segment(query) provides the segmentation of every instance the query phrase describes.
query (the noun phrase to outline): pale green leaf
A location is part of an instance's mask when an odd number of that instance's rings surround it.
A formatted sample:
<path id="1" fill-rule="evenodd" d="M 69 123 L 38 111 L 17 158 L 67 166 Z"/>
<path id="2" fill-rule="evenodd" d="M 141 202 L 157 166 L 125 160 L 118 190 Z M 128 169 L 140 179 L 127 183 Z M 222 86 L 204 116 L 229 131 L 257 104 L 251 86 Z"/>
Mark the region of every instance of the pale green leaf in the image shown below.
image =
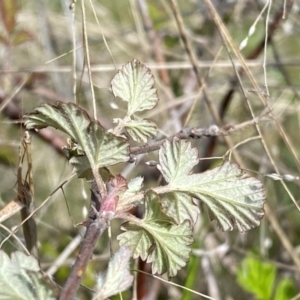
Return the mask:
<path id="1" fill-rule="evenodd" d="M 59 103 L 55 106 L 46 104 L 37 108 L 31 113 L 29 115 L 25 123 L 26 127 L 39 129 L 49 126 L 56 128 L 68 134 L 76 144 L 80 150 L 85 152 L 92 169 L 108 166 L 127 161 L 129 157 L 129 148 L 128 144 L 123 138 L 114 136 L 112 133 L 109 133 L 103 129 L 97 121 L 91 121 L 87 113 L 76 105 L 72 103 Z M 81 163 L 86 164 L 86 159 L 82 156 L 71 157 L 70 162 L 76 164 Z"/>
<path id="2" fill-rule="evenodd" d="M 126 223 L 122 228 L 127 231 L 118 236 L 121 245 L 129 246 L 132 251 L 134 259 L 140 256 L 143 260 L 147 260 L 148 263 L 152 263 L 152 272 L 161 274 L 167 272 L 169 277 L 175 276 L 180 269 L 186 264 L 191 250 L 189 246 L 193 241 L 192 234 L 192 230 L 189 222 L 187 221 L 179 225 L 174 224 L 173 219 L 164 214 L 162 210 L 159 197 L 153 191 L 148 191 L 145 198 L 145 215 L 143 220 L 136 224 L 130 223 Z"/>
<path id="3" fill-rule="evenodd" d="M 127 198 L 134 195 L 139 192 L 140 192 L 143 186 L 143 182 L 144 178 L 142 176 L 138 176 L 138 177 L 132 179 L 128 182 L 127 186 L 128 188 L 123 192 L 119 195 L 119 201 L 125 198 Z"/>
<path id="4" fill-rule="evenodd" d="M 122 191 L 119 195 L 119 201 L 118 201 L 116 210 L 119 211 L 126 211 L 130 209 L 134 206 L 142 202 L 140 201 L 142 200 L 136 200 L 132 202 L 132 201 L 131 197 L 140 192 L 143 186 L 143 177 L 139 176 L 130 180 L 127 185 L 128 187 L 129 188 L 124 191 Z"/>
<path id="5" fill-rule="evenodd" d="M 213 217 L 217 222 L 218 227 L 224 230 L 231 230 L 236 226 L 239 231 L 246 231 L 259 225 L 260 221 L 264 214 L 263 205 L 265 201 L 265 194 L 262 183 L 258 180 L 252 177 L 248 177 L 237 165 L 228 161 L 219 167 L 201 174 L 196 174 L 188 175 L 188 174 L 195 162 L 195 152 L 186 141 L 174 140 L 171 142 L 166 141 L 160 151 L 160 169 L 168 184 L 165 189 L 169 192 L 184 192 L 206 203 L 213 215 Z M 190 163 L 187 158 L 191 158 Z"/>
<path id="6" fill-rule="evenodd" d="M 143 186 L 143 182 L 144 178 L 141 176 L 139 176 L 132 179 L 128 182 L 128 188 L 125 192 L 125 196 L 133 195 L 141 190 Z"/>
<path id="7" fill-rule="evenodd" d="M 56 105 L 44 104 L 36 108 L 35 108 L 33 112 L 29 114 L 27 119 L 25 122 L 25 126 L 29 129 L 33 128 L 38 129 L 49 127 L 53 127 L 62 131 L 69 135 L 77 144 L 81 146 L 85 143 L 83 133 L 91 122 L 90 118 L 87 113 L 87 112 L 80 108 L 74 103 L 68 103 L 58 102 Z"/>
<path id="8" fill-rule="evenodd" d="M 123 66 L 121 70 L 115 75 L 111 82 L 112 86 L 112 91 L 115 96 L 120 98 L 128 102 L 128 111 L 127 115 L 130 116 L 139 111 L 148 110 L 153 108 L 156 104 L 158 100 L 156 88 L 155 90 L 154 86 L 154 78 L 149 68 L 139 62 L 139 61 L 135 59 Z"/>
<path id="9" fill-rule="evenodd" d="M 174 138 L 172 142 L 166 140 L 163 145 L 160 149 L 159 154 L 159 160 L 160 164 L 158 167 L 165 179 L 169 183 L 176 184 L 177 182 L 181 182 L 192 170 L 194 166 L 199 162 L 197 149 L 191 147 L 191 143 L 186 141 L 180 140 Z"/>
<path id="10" fill-rule="evenodd" d="M 0 251 L 0 299 L 7 300 L 15 299 L 22 300 L 53 300 L 55 299 L 52 294 L 53 293 L 40 283 L 40 277 L 38 273 L 37 273 L 40 269 L 37 261 L 34 257 L 25 255 L 24 253 L 18 251 L 12 254 L 11 259 L 4 251 Z"/>
<path id="11" fill-rule="evenodd" d="M 26 271 L 38 272 L 40 269 L 38 262 L 33 256 L 29 256 L 21 252 L 17 251 L 17 252 L 12 253 L 11 258 L 11 263 L 17 267 L 18 268 L 28 270 Z"/>
<path id="12" fill-rule="evenodd" d="M 129 269 L 129 262 L 131 255 L 129 248 L 125 247 L 121 247 L 118 252 L 114 254 L 114 256 L 110 259 L 107 271 L 105 273 L 101 274 L 97 277 L 96 290 L 95 295 L 93 299 L 96 300 L 102 300 L 106 299 L 111 296 L 122 292 L 129 288 L 132 284 L 134 277 L 130 274 Z"/>
<path id="13" fill-rule="evenodd" d="M 125 123 L 125 128 L 128 133 L 134 141 L 146 143 L 148 139 L 149 139 L 153 138 L 156 134 L 157 132 L 157 128 L 156 124 L 152 122 L 145 119 L 141 120 L 131 120 Z"/>
<path id="14" fill-rule="evenodd" d="M 198 217 L 200 213 L 198 206 L 194 204 L 192 198 L 188 193 L 176 192 L 166 193 L 161 195 L 161 200 L 163 209 L 166 214 L 174 219 L 177 224 L 183 223 L 185 220 L 189 220 L 192 224 L 196 223 Z"/>
<path id="15" fill-rule="evenodd" d="M 128 155 L 129 151 L 128 149 L 128 145 L 123 138 L 115 136 L 111 133 L 106 132 L 97 122 L 92 121 L 88 127 L 86 131 L 86 143 L 82 146 L 85 153 L 90 153 L 91 159 L 87 156 L 92 166 L 92 167 L 99 168 L 116 164 L 120 162 L 124 162 L 128 160 L 129 156 Z M 84 156 L 75 156 L 70 161 L 71 165 L 75 161 L 80 163 L 84 160 Z"/>

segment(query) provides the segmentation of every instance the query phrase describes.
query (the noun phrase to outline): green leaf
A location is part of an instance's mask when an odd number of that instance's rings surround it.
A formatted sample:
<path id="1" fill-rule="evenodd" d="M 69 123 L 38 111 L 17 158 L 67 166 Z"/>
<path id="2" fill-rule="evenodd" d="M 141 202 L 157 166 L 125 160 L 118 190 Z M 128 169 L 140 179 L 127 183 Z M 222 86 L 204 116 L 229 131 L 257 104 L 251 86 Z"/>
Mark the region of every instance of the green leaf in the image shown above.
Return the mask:
<path id="1" fill-rule="evenodd" d="M 131 255 L 131 253 L 129 249 L 125 247 L 121 247 L 119 251 L 110 259 L 107 271 L 103 274 L 100 274 L 97 279 L 96 287 L 96 291 L 95 295 L 93 299 L 98 300 L 102 300 L 106 299 L 111 296 L 120 293 L 129 288 L 132 284 L 134 278 L 129 272 L 129 262 Z"/>
<path id="2" fill-rule="evenodd" d="M 191 223 L 195 224 L 200 213 L 198 206 L 194 204 L 192 198 L 188 193 L 176 192 L 166 193 L 161 195 L 162 207 L 165 213 L 169 216 L 173 218 L 178 225 L 186 220 L 190 220 Z"/>
<path id="3" fill-rule="evenodd" d="M 262 262 L 256 259 L 251 257 L 247 257 L 247 258 L 243 260 L 242 265 L 238 268 L 237 273 L 237 281 L 244 289 L 253 294 L 260 300 L 267 300 L 271 299 L 274 284 L 276 276 L 276 269 L 274 265 L 268 263 Z"/>
<path id="4" fill-rule="evenodd" d="M 187 180 L 187 175 L 191 172 L 194 166 L 199 162 L 198 155 L 198 151 L 196 148 L 192 148 L 190 143 L 178 140 L 174 137 L 173 142 L 166 140 L 162 148 L 160 148 L 159 155 L 160 166 L 158 166 L 163 176 L 168 183 L 175 185 L 183 180 Z"/>
<path id="5" fill-rule="evenodd" d="M 50 300 L 55 299 L 52 294 L 53 293 L 40 283 L 40 277 L 38 273 L 40 270 L 37 260 L 34 257 L 25 255 L 24 253 L 18 251 L 13 253 L 10 258 L 4 251 L 0 251 L 0 299 L 6 299 L 8 300 L 12 299 L 37 300 Z"/>
<path id="6" fill-rule="evenodd" d="M 148 110 L 153 108 L 156 104 L 158 100 L 156 88 L 155 90 L 154 86 L 154 78 L 149 68 L 142 64 L 138 60 L 134 60 L 130 62 L 123 66 L 121 70 L 115 75 L 111 82 L 112 86 L 112 91 L 115 97 L 119 97 L 128 103 L 128 110 L 127 115 L 128 117 L 139 111 Z"/>
<path id="7" fill-rule="evenodd" d="M 153 138 L 156 134 L 157 132 L 157 128 L 156 124 L 152 122 L 145 119 L 141 120 L 131 120 L 125 123 L 125 128 L 128 133 L 134 141 L 146 143 L 148 139 L 149 139 Z"/>
<path id="8" fill-rule="evenodd" d="M 193 174 L 189 175 L 193 167 L 197 162 L 197 151 L 191 147 L 189 142 L 175 139 L 172 142 L 166 141 L 160 150 L 159 155 L 160 164 L 158 167 L 169 184 L 163 189 L 167 192 L 183 192 L 201 200 L 209 207 L 213 219 L 217 221 L 218 227 L 225 231 L 231 230 L 236 226 L 239 231 L 246 231 L 259 225 L 260 221 L 264 214 L 263 207 L 265 199 L 265 194 L 262 183 L 258 180 L 252 177 L 248 177 L 237 165 L 228 161 L 219 167 L 205 172 L 201 174 Z"/>
<path id="9" fill-rule="evenodd" d="M 88 127 L 85 133 L 84 144 L 81 145 L 84 151 L 87 155 L 92 167 L 101 168 L 101 167 L 110 166 L 118 163 L 127 161 L 129 157 L 128 155 L 129 151 L 128 149 L 128 145 L 123 138 L 114 136 L 113 134 L 107 132 L 100 126 L 98 122 L 92 121 Z M 70 164 L 77 163 L 83 163 L 85 159 L 84 156 L 77 156 L 70 159 Z"/>
<path id="10" fill-rule="evenodd" d="M 33 128 L 40 129 L 50 126 L 58 129 L 68 134 L 77 145 L 79 150 L 84 151 L 92 168 L 99 168 L 127 161 L 129 157 L 129 148 L 128 144 L 123 138 L 114 136 L 112 133 L 109 133 L 103 129 L 97 121 L 91 121 L 90 118 L 86 112 L 73 103 L 64 103 L 60 102 L 56 105 L 45 104 L 35 109 L 28 117 L 25 124 L 28 129 Z M 77 156 L 70 159 L 70 163 L 76 165 L 81 164 L 85 165 L 86 163 L 84 156 Z"/>
<path id="11" fill-rule="evenodd" d="M 163 213 L 158 195 L 152 191 L 148 191 L 145 198 L 145 215 L 143 220 L 135 224 L 130 222 L 125 224 L 122 228 L 127 231 L 118 236 L 121 245 L 126 245 L 132 250 L 134 259 L 140 256 L 143 260 L 147 259 L 147 263 L 152 263 L 152 272 L 153 274 L 157 272 L 160 274 L 167 272 L 169 277 L 172 277 L 176 275 L 178 270 L 185 266 L 191 250 L 189 245 L 193 243 L 192 230 L 189 222 L 187 221 L 179 225 L 175 225 L 172 218 Z"/>
<path id="12" fill-rule="evenodd" d="M 292 280 L 288 278 L 287 278 L 280 281 L 276 289 L 275 296 L 274 300 L 289 300 L 296 296 L 298 294 L 294 284 Z"/>

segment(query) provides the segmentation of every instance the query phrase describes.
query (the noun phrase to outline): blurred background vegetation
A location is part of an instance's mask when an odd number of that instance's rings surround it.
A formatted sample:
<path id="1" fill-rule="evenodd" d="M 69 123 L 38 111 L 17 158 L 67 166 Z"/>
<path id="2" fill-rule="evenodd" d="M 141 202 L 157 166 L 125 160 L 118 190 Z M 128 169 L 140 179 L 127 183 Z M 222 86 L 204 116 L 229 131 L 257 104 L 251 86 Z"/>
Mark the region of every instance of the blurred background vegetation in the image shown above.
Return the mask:
<path id="1" fill-rule="evenodd" d="M 243 93 L 222 38 L 204 1 L 190 0 L 176 0 L 183 19 L 187 38 L 196 54 L 200 70 L 206 84 L 206 90 L 220 114 L 223 126 L 230 128 L 252 119 L 247 100 L 256 116 L 260 116 L 267 106 L 260 100 L 263 96 L 272 113 L 258 123 L 263 136 L 258 134 L 254 126 L 249 126 L 231 136 L 231 140 L 243 162 L 243 167 L 263 181 L 267 195 L 266 216 L 259 227 L 246 233 L 230 232 L 219 232 L 210 221 L 204 207 L 199 203 L 202 212 L 194 231 L 195 242 L 189 263 L 172 282 L 217 299 L 282 299 L 296 299 L 300 289 L 300 213 L 292 199 L 299 202 L 300 142 L 299 136 L 300 122 L 299 92 L 300 56 L 300 5 L 293 1 L 268 1 L 269 5 L 258 20 L 254 30 L 241 52 L 261 91 L 256 91 L 245 72 L 240 72 Z M 92 110 L 91 92 L 84 57 L 82 27 L 81 1 L 77 1 L 72 12 L 69 7 L 72 1 L 32 1 L 3 0 L 1 4 L 0 43 L 0 203 L 2 208 L 16 196 L 17 171 L 20 141 L 23 136 L 22 116 L 44 102 L 73 101 L 73 53 L 75 48 L 77 83 L 76 95 L 79 104 L 91 114 Z M 85 2 L 89 51 L 99 119 L 104 128 L 111 128 L 113 119 L 124 115 L 122 103 L 116 101 L 110 91 L 110 81 L 120 66 L 135 58 L 150 67 L 155 76 L 160 100 L 157 107 L 144 115 L 156 122 L 160 130 L 157 140 L 171 135 L 186 127 L 206 128 L 216 123 L 208 109 L 180 35 L 169 0 L 126 0 L 120 1 L 93 0 Z M 57 131 L 48 129 L 44 133 L 32 134 L 32 149 L 35 208 L 48 201 L 36 214 L 39 253 L 42 268 L 47 271 L 73 240 L 76 246 L 51 273 L 57 283 L 63 285 L 77 253 L 81 228 L 74 225 L 84 221 L 89 204 L 89 184 L 74 178 L 49 198 L 50 193 L 71 176 L 72 170 L 61 150 L 66 138 Z M 248 35 L 249 30 L 261 13 L 266 1 L 213 0 L 212 2 L 237 48 Z M 198 295 L 147 276 L 138 276 L 138 299 L 199 299 Z M 228 149 L 223 138 L 193 140 L 201 158 L 212 158 L 199 162 L 198 172 L 219 164 Z M 115 173 L 121 172 L 129 179 L 142 174 L 145 179 L 145 188 L 159 184 L 161 179 L 158 172 L 143 163 L 157 157 L 156 152 L 139 157 L 138 164 L 117 165 L 114 169 Z M 109 258 L 108 237 L 102 236 L 82 284 L 90 289 L 94 286 L 96 272 L 105 270 Z M 291 180 L 284 184 L 265 175 L 276 173 L 276 166 L 281 174 L 289 174 Z M 19 213 L 2 223 L 10 230 L 20 223 Z M 12 237 L 1 248 L 9 253 L 20 248 Z M 120 223 L 114 222 L 112 226 L 113 248 L 119 248 L 115 239 L 120 231 Z M 77 295 L 81 299 L 91 299 L 91 292 L 83 286 Z M 240 70 L 240 62 L 231 52 L 236 69 Z M 7 237 L 7 232 L 0 228 L 0 241 Z M 131 299 L 133 291 L 127 291 L 122 299 Z M 139 261 L 138 267 L 146 271 L 150 268 Z M 266 32 L 270 34 L 266 49 L 264 45 Z M 23 235 L 20 229 L 16 234 L 23 242 Z M 266 64 L 265 73 L 263 67 L 264 57 Z"/>

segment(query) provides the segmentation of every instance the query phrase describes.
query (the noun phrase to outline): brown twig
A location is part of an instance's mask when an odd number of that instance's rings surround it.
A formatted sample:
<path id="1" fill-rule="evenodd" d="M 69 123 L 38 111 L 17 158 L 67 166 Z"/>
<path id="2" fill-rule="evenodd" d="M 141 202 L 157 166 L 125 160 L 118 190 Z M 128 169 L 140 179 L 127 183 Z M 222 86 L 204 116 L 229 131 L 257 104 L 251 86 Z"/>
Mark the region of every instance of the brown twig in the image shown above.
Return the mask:
<path id="1" fill-rule="evenodd" d="M 97 185 L 94 181 L 91 188 L 91 207 L 87 223 L 87 228 L 79 253 L 75 262 L 73 266 L 70 274 L 59 296 L 59 300 L 72 300 L 76 294 L 78 288 L 80 284 L 81 280 L 86 268 L 89 261 L 92 256 L 96 243 L 98 239 L 102 234 L 108 226 L 108 220 L 104 217 L 98 217 L 96 212 L 99 212 L 101 205 L 102 199 Z"/>
<path id="2" fill-rule="evenodd" d="M 234 133 L 242 130 L 259 122 L 265 121 L 269 118 L 263 115 L 261 116 L 236 125 L 229 124 L 220 129 L 217 125 L 213 125 L 208 128 L 200 128 L 192 127 L 183 129 L 177 133 L 168 137 L 167 138 L 149 145 L 148 144 L 141 146 L 134 147 L 130 148 L 130 155 L 136 155 L 146 153 L 158 150 L 166 140 L 171 140 L 175 137 L 179 139 L 198 139 L 204 137 L 210 137 L 212 138 L 220 136 L 227 136 Z"/>

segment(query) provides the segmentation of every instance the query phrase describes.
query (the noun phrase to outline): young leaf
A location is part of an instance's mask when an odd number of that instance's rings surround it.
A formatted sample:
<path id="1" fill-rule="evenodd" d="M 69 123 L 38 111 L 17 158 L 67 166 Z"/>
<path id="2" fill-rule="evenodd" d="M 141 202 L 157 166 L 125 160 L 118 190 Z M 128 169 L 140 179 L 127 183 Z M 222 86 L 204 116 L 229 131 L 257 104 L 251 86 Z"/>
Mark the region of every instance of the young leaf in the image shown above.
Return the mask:
<path id="1" fill-rule="evenodd" d="M 131 255 L 130 250 L 126 247 L 121 247 L 119 251 L 113 256 L 109 262 L 108 268 L 106 273 L 99 275 L 97 279 L 96 289 L 96 293 L 93 299 L 96 300 L 102 300 L 106 299 L 111 296 L 119 293 L 129 288 L 132 284 L 133 280 L 133 276 L 129 272 L 129 262 Z"/>
<path id="2" fill-rule="evenodd" d="M 136 205 L 142 201 L 140 200 L 133 202 L 128 202 L 124 199 L 127 199 L 132 196 L 133 196 L 137 193 L 140 192 L 143 186 L 143 177 L 139 176 L 140 177 L 133 178 L 133 179 L 129 181 L 128 185 L 128 189 L 127 189 L 119 195 L 119 201 L 118 201 L 116 210 L 119 211 L 126 211 L 130 209 L 135 205 Z"/>
<path id="3" fill-rule="evenodd" d="M 145 119 L 143 120 L 131 120 L 125 123 L 125 128 L 128 133 L 134 141 L 146 143 L 148 139 L 149 139 L 153 138 L 156 134 L 157 130 L 157 128 L 156 124 L 152 122 Z"/>
<path id="4" fill-rule="evenodd" d="M 263 206 L 265 199 L 265 193 L 261 182 L 255 178 L 249 177 L 234 163 L 226 162 L 219 167 L 201 174 L 195 174 L 189 175 L 197 161 L 196 156 L 196 150 L 192 149 L 189 142 L 175 139 L 172 142 L 166 141 L 160 150 L 159 154 L 160 164 L 158 167 L 169 184 L 164 188 L 169 192 L 183 192 L 188 194 L 205 202 L 216 220 L 218 226 L 223 230 L 232 230 L 236 225 L 239 231 L 246 231 L 259 225 L 260 219 L 264 216 Z"/>
<path id="5" fill-rule="evenodd" d="M 12 299 L 37 300 L 35 299 L 44 300 L 53 300 L 55 299 L 52 294 L 53 293 L 40 283 L 38 273 L 37 273 L 40 269 L 37 261 L 34 257 L 25 255 L 24 253 L 18 251 L 13 253 L 10 260 L 8 255 L 4 252 L 0 250 L 0 299 Z"/>
<path id="6" fill-rule="evenodd" d="M 130 197 L 128 196 L 133 195 L 141 190 L 143 186 L 143 182 L 144 178 L 141 176 L 134 178 L 129 181 L 128 184 L 128 188 L 124 193 L 122 196 L 123 197 Z"/>
<path id="7" fill-rule="evenodd" d="M 153 87 L 154 83 L 154 78 L 149 68 L 139 62 L 139 61 L 135 59 L 123 66 L 121 70 L 115 75 L 111 83 L 114 96 L 119 97 L 128 103 L 128 109 L 127 116 L 129 117 L 135 113 L 139 111 L 148 110 L 153 108 L 156 104 L 158 100 L 157 93 L 156 89 Z"/>
<path id="8" fill-rule="evenodd" d="M 100 213 L 104 212 L 109 213 L 113 212 L 113 214 L 116 210 L 116 208 L 119 198 L 119 194 L 123 191 L 127 189 L 127 182 L 125 178 L 122 175 L 118 174 L 109 181 L 108 183 L 111 187 L 108 194 L 102 199 L 101 210 L 100 208 Z"/>
<path id="9" fill-rule="evenodd" d="M 129 148 L 128 144 L 123 138 L 115 136 L 111 133 L 106 132 L 97 121 L 91 121 L 87 113 L 76 105 L 72 103 L 58 103 L 56 106 L 45 104 L 37 108 L 31 113 L 29 115 L 25 123 L 26 127 L 40 129 L 50 126 L 58 129 L 68 134 L 75 143 L 77 143 L 79 150 L 84 151 L 92 168 L 99 168 L 116 164 L 120 162 L 124 162 L 128 160 L 129 156 Z M 76 164 L 86 163 L 84 156 L 71 157 L 70 162 Z"/>
<path id="10" fill-rule="evenodd" d="M 121 245 L 126 245 L 132 250 L 134 259 L 140 256 L 143 260 L 147 259 L 147 263 L 152 263 L 152 274 L 157 272 L 160 274 L 167 272 L 169 277 L 175 276 L 180 269 L 186 264 L 191 250 L 189 245 L 193 243 L 192 230 L 189 222 L 187 221 L 179 225 L 175 225 L 172 218 L 169 217 L 163 213 L 158 195 L 152 191 L 148 191 L 145 198 L 145 214 L 144 218 L 141 222 L 134 224 L 130 222 L 125 224 L 122 228 L 127 231 L 118 236 Z"/>

